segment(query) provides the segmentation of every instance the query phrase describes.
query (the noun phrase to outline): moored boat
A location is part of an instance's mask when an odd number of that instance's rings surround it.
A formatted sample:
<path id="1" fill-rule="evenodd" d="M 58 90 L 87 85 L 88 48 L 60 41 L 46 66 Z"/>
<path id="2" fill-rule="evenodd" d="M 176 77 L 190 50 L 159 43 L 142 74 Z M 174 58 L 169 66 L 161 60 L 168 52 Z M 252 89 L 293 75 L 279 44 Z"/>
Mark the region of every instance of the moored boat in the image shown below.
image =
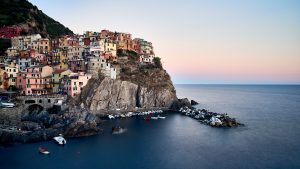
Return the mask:
<path id="1" fill-rule="evenodd" d="M 110 119 L 114 119 L 115 117 L 112 115 L 108 115 L 109 120 Z"/>
<path id="2" fill-rule="evenodd" d="M 112 134 L 120 134 L 126 131 L 126 129 L 119 126 L 114 126 L 116 127 L 112 127 Z"/>
<path id="3" fill-rule="evenodd" d="M 47 148 L 43 147 L 39 147 L 38 149 L 40 153 L 45 154 L 50 154 L 50 153 Z"/>
<path id="4" fill-rule="evenodd" d="M 53 138 L 59 145 L 65 145 L 66 143 L 66 142 L 65 138 L 61 135 L 58 136 Z"/>
<path id="5" fill-rule="evenodd" d="M 158 115 L 157 118 L 161 119 L 165 119 L 167 117 L 161 116 Z"/>

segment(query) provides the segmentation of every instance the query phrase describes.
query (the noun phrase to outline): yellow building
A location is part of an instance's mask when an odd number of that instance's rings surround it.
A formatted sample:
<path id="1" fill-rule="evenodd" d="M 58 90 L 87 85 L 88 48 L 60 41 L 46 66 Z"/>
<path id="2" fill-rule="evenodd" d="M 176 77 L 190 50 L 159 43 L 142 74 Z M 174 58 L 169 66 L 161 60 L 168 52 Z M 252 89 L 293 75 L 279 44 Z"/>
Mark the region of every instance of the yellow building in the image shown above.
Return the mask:
<path id="1" fill-rule="evenodd" d="M 16 82 L 17 74 L 19 70 L 19 68 L 15 61 L 12 62 L 8 65 L 5 66 L 5 70 L 7 74 L 8 82 L 8 86 L 16 86 Z"/>
<path id="2" fill-rule="evenodd" d="M 105 40 L 104 47 L 104 48 L 105 53 L 110 53 L 113 55 L 111 56 L 116 56 L 117 50 L 117 45 L 111 40 Z"/>
<path id="3" fill-rule="evenodd" d="M 42 39 L 39 39 L 38 42 L 38 49 L 39 53 L 49 53 L 51 49 L 50 48 L 50 40 L 46 38 Z"/>
<path id="4" fill-rule="evenodd" d="M 64 70 L 68 69 L 67 52 L 67 50 L 59 49 L 60 48 L 53 50 L 53 51 L 48 57 L 47 55 L 47 60 L 48 64 L 52 66 L 54 69 L 55 70 L 62 69 L 66 69 Z"/>
<path id="5" fill-rule="evenodd" d="M 65 76 L 67 76 L 71 74 L 72 73 L 73 73 L 72 71 L 68 69 L 69 70 L 63 69 L 59 69 L 55 71 L 54 71 L 52 75 L 53 92 L 54 93 L 60 92 L 59 91 L 59 87 L 61 83 L 61 79 Z"/>

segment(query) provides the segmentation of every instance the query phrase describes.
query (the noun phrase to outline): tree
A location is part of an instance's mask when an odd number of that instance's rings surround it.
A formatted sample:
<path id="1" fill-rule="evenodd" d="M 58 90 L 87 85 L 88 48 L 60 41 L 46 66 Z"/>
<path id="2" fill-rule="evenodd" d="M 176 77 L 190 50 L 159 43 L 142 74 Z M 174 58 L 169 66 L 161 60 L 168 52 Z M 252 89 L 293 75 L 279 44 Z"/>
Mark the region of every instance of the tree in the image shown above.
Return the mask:
<path id="1" fill-rule="evenodd" d="M 154 57 L 153 60 L 154 63 L 157 68 L 162 68 L 161 58 L 159 57 Z"/>

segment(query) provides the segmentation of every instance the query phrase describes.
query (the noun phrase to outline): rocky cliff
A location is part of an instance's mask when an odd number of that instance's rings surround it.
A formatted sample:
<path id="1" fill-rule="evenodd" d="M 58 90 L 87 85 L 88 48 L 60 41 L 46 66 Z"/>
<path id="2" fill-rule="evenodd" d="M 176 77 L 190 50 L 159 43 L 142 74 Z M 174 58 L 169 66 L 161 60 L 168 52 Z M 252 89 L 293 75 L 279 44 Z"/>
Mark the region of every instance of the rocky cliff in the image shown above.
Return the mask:
<path id="1" fill-rule="evenodd" d="M 95 113 L 104 113 L 111 110 L 112 111 L 118 109 L 126 111 L 134 110 L 137 108 L 145 109 L 156 108 L 170 108 L 175 101 L 177 101 L 176 92 L 173 85 L 169 75 L 164 69 L 160 68 L 150 68 L 140 67 L 130 73 L 121 73 L 121 77 L 116 80 L 110 79 L 109 77 L 101 78 L 92 78 L 84 88 L 83 91 L 77 100 L 78 103 L 82 105 L 86 108 Z M 134 69 L 134 66 L 130 67 Z"/>

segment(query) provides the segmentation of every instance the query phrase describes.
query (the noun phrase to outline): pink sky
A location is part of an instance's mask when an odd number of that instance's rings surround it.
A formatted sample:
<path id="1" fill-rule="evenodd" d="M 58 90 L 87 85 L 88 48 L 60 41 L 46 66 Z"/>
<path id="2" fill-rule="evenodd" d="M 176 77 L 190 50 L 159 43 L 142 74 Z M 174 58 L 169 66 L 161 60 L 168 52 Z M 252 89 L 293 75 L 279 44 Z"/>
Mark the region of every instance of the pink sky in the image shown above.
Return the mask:
<path id="1" fill-rule="evenodd" d="M 300 84 L 300 1 L 294 0 L 253 0 L 249 1 L 231 0 L 226 1 L 190 0 L 182 1 L 160 0 L 144 1 L 130 0 L 126 1 L 118 0 L 114 1 L 90 0 L 86 1 L 74 0 L 29 0 L 47 14 L 65 25 L 76 33 L 82 34 L 85 30 L 99 31 L 103 29 L 109 29 L 113 31 L 128 32 L 132 33 L 133 37 L 140 37 L 150 41 L 154 44 L 156 54 L 161 57 L 165 68 L 170 74 L 175 83 L 255 83 L 261 83 Z"/>

